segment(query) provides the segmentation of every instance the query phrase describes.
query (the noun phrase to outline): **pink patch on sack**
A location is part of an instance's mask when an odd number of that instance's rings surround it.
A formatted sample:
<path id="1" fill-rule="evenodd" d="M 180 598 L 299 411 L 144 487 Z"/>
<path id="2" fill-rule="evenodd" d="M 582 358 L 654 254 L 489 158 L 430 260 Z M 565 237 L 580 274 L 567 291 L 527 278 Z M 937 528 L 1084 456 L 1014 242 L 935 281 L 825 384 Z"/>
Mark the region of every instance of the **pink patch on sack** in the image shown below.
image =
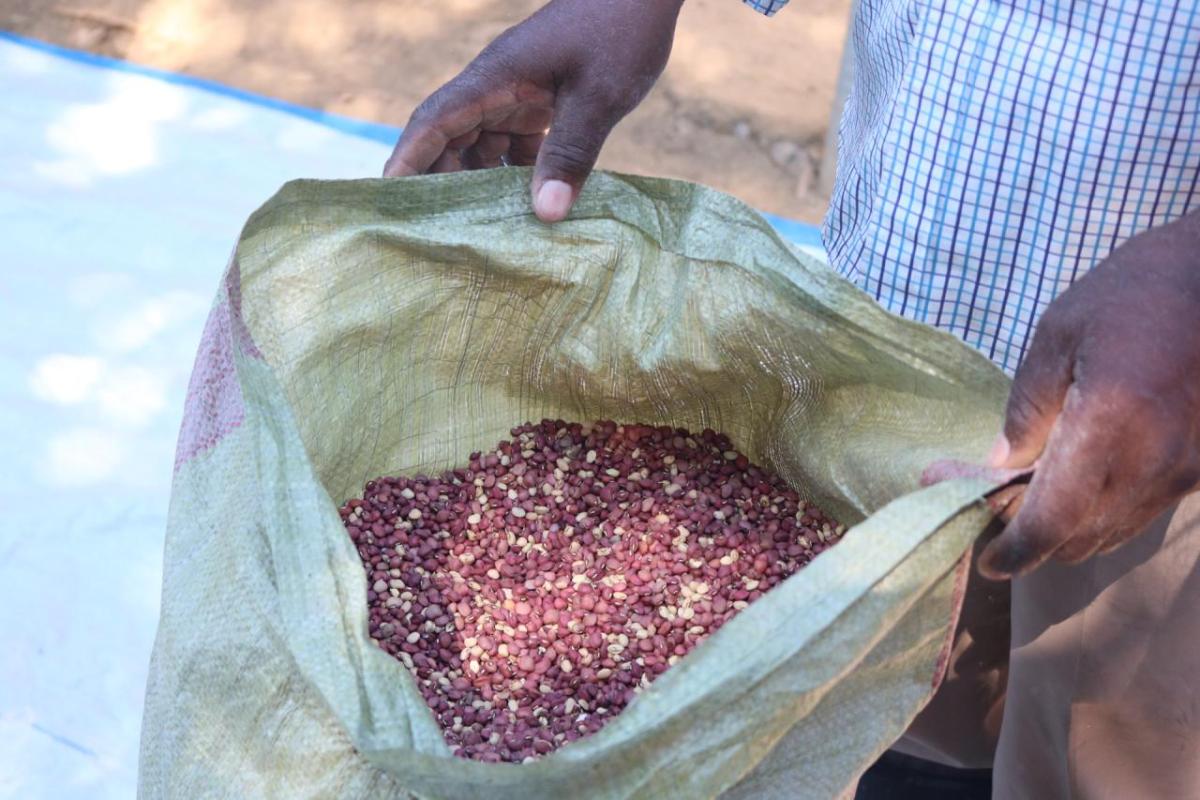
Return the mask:
<path id="1" fill-rule="evenodd" d="M 201 339 L 189 384 L 182 423 L 176 450 L 175 470 L 199 454 L 213 447 L 226 435 L 241 425 L 246 414 L 234 358 L 235 352 L 261 359 L 261 354 L 254 344 L 240 312 L 240 272 L 235 259 L 227 272 L 224 284 L 225 294 L 210 312 Z"/>

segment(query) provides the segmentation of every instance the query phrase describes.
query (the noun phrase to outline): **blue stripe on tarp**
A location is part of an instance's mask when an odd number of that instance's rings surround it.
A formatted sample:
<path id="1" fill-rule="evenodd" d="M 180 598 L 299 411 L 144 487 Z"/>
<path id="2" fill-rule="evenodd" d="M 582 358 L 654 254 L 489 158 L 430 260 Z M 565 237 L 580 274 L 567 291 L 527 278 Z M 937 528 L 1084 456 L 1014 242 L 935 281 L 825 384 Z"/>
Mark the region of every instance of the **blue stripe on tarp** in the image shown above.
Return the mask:
<path id="1" fill-rule="evenodd" d="M 80 63 L 155 78 L 172 84 L 191 87 L 294 115 L 337 130 L 389 145 L 394 144 L 399 136 L 400 128 L 351 118 L 238 89 L 205 79 L 154 68 L 43 42 L 0 30 L 0 41 L 7 41 Z"/>
<path id="2" fill-rule="evenodd" d="M 798 245 L 823 248 L 822 236 L 820 227 L 760 211 L 759 213 L 785 238 Z"/>
<path id="3" fill-rule="evenodd" d="M 389 145 L 394 144 L 402 131 L 399 127 L 366 121 L 344 116 L 231 87 L 214 81 L 155 68 L 44 42 L 0 30 L 0 39 L 80 63 L 153 78 L 177 85 L 190 87 L 290 114 L 339 131 Z M 815 226 L 764 212 L 760 212 L 781 235 L 799 245 L 823 247 L 820 229 Z"/>

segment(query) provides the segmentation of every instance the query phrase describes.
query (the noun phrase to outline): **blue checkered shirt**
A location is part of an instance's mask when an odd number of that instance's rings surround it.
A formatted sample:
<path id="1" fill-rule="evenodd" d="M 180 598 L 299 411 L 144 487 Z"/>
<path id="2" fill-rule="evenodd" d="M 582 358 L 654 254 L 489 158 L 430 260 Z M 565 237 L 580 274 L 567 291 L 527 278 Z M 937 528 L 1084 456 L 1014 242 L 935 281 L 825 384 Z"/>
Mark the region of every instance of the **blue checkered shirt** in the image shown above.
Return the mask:
<path id="1" fill-rule="evenodd" d="M 895 313 L 950 330 L 1011 373 L 1027 351 L 1034 323 L 1045 307 L 1077 278 L 1130 236 L 1200 208 L 1200 1 L 1174 0 L 862 0 L 853 26 L 854 82 L 842 120 L 837 181 L 823 232 L 832 265 Z M 771 15 L 787 0 L 749 0 L 749 4 Z"/>

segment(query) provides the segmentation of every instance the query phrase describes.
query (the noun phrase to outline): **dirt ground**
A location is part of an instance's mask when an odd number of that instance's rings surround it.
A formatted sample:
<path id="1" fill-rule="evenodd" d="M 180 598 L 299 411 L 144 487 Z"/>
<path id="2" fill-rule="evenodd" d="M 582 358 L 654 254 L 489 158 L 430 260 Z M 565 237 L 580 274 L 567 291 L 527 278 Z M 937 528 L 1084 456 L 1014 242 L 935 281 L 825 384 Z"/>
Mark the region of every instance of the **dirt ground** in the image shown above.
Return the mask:
<path id="1" fill-rule="evenodd" d="M 541 0 L 295 0 L 0 0 L 0 28 L 51 42 L 215 80 L 252 91 L 364 119 L 402 126 L 415 104 L 458 71 L 495 35 L 539 7 Z M 648 99 L 613 132 L 600 166 L 624 171 L 687 178 L 724 189 L 762 209 L 813 222 L 818 222 L 826 203 L 819 174 L 850 7 L 850 0 L 795 0 L 773 19 L 766 19 L 735 0 L 686 0 L 669 69 Z"/>

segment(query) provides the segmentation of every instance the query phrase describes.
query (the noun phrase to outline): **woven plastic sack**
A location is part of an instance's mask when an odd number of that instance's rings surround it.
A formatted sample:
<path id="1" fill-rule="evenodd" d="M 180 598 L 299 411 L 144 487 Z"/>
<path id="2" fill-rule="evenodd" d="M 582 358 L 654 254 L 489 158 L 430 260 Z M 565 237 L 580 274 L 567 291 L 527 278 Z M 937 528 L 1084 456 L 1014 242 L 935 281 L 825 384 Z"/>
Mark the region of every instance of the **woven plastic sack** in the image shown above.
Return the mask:
<path id="1" fill-rule="evenodd" d="M 148 686 L 140 770 L 142 798 L 706 798 L 830 798 L 852 791 L 857 777 L 904 729 L 940 680 L 966 571 L 963 555 L 991 516 L 979 500 L 987 484 L 960 480 L 917 491 L 920 469 L 938 457 L 980 458 L 999 424 L 1007 380 L 982 357 L 947 335 L 887 314 L 828 267 L 796 253 L 756 214 L 729 196 L 681 182 L 595 174 L 568 221 L 545 227 L 530 214 L 525 169 L 413 179 L 290 183 L 248 221 L 211 314 L 195 365 L 178 450 L 166 545 L 162 612 Z M 448 469 L 505 437 L 512 424 L 546 417 L 585 421 L 600 418 L 716 429 L 852 528 L 843 541 L 740 614 L 672 668 L 601 731 L 527 765 L 485 764 L 453 758 L 407 671 L 368 638 L 365 574 L 336 510 L 371 477 Z"/>

